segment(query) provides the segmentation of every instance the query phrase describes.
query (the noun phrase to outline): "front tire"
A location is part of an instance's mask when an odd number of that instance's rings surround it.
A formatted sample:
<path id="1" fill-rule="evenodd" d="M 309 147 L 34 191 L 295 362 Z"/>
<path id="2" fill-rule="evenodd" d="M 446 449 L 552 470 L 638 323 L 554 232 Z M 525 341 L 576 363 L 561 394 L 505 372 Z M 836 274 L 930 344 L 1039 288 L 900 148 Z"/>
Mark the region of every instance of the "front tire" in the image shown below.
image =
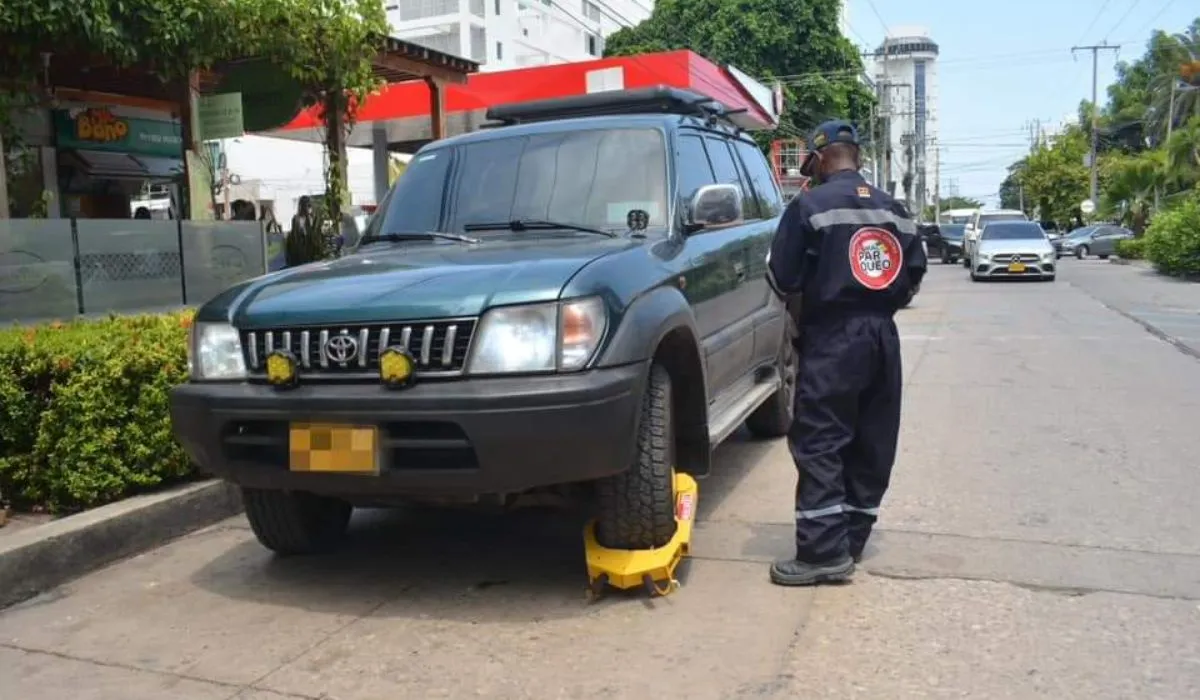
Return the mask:
<path id="1" fill-rule="evenodd" d="M 637 449 L 633 465 L 626 471 L 598 482 L 596 536 L 599 543 L 606 548 L 633 550 L 657 548 L 664 545 L 674 536 L 676 528 L 674 496 L 674 432 L 672 406 L 671 377 L 663 366 L 653 364 L 643 399 L 637 435 Z"/>
<path id="2" fill-rule="evenodd" d="M 746 419 L 746 427 L 754 437 L 762 439 L 771 439 L 785 436 L 790 429 L 793 420 L 796 379 L 798 371 L 795 349 L 790 339 L 785 338 L 780 353 L 778 368 L 781 380 L 781 387 Z"/>
<path id="3" fill-rule="evenodd" d="M 329 549 L 341 540 L 346 530 L 353 509 L 351 505 L 338 499 L 302 492 L 242 488 L 242 495 L 247 517 L 258 541 L 269 549 L 282 556 L 311 554 Z"/>
<path id="4" fill-rule="evenodd" d="M 1090 251 L 1087 245 L 1082 245 L 1077 247 L 1075 253 L 1077 259 L 1082 259 L 1086 258 Z"/>

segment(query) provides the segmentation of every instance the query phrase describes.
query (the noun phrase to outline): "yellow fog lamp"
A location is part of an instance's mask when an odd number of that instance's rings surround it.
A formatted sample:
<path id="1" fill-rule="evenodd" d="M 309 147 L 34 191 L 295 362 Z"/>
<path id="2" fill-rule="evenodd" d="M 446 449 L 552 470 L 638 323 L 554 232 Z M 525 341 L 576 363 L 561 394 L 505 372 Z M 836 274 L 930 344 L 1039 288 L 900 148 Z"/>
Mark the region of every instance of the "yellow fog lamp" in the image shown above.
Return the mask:
<path id="1" fill-rule="evenodd" d="M 388 347 L 379 355 L 379 367 L 380 379 L 387 388 L 401 388 L 406 386 L 412 381 L 415 368 L 415 362 L 412 356 L 404 349 L 397 347 Z"/>
<path id="2" fill-rule="evenodd" d="M 278 388 L 286 388 L 294 386 L 298 380 L 297 364 L 294 356 L 286 350 L 277 350 L 268 354 L 265 361 L 266 371 L 266 377 L 269 384 Z"/>

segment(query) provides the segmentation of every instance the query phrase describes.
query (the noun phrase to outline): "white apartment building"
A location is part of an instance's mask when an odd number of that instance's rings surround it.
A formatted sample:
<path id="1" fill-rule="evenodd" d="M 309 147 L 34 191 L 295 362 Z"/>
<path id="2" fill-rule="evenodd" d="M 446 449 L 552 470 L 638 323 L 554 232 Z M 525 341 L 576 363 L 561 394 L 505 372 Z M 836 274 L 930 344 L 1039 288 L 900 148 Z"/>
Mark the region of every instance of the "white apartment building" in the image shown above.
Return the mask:
<path id="1" fill-rule="evenodd" d="M 493 71 L 593 59 L 603 54 L 605 37 L 624 27 L 633 26 L 648 18 L 653 8 L 653 0 L 385 0 L 388 18 L 395 36 L 433 49 L 467 58 L 481 64 L 480 71 Z"/>
<path id="2" fill-rule="evenodd" d="M 884 117 L 890 117 L 891 128 L 889 134 L 892 156 L 887 179 L 896 183 L 895 194 L 898 198 L 906 198 L 914 212 L 932 202 L 935 185 L 934 162 L 936 158 L 938 99 L 937 62 L 939 50 L 928 29 L 920 26 L 904 26 L 890 29 L 884 41 L 875 52 L 873 74 L 883 93 L 881 108 Z M 903 186 L 905 173 L 913 174 L 911 188 L 906 192 Z"/>

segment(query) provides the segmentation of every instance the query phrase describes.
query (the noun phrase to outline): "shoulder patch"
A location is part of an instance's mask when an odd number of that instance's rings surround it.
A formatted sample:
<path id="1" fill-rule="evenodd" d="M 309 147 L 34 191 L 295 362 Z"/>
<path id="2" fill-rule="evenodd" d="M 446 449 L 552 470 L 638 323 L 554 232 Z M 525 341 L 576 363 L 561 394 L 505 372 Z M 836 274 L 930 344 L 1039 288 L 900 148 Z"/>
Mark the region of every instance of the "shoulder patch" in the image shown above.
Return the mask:
<path id="1" fill-rule="evenodd" d="M 852 274 L 856 281 L 866 288 L 876 292 L 889 288 L 896 280 L 903 266 L 903 249 L 896 235 L 886 229 L 869 226 L 858 229 L 852 236 L 849 245 L 849 260 Z"/>
<path id="2" fill-rule="evenodd" d="M 866 186 L 859 186 L 857 189 L 857 194 L 860 198 L 869 199 L 871 195 L 870 189 Z"/>

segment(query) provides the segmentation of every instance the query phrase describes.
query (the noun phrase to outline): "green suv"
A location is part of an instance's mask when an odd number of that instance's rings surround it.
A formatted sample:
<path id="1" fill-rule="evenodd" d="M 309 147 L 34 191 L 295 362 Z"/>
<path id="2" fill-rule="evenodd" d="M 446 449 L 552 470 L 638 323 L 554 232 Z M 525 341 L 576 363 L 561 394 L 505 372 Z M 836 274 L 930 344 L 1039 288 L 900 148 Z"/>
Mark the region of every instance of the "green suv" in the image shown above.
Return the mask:
<path id="1" fill-rule="evenodd" d="M 425 502 L 512 503 L 523 496 L 569 496 L 595 511 L 598 540 L 606 546 L 631 550 L 661 546 L 675 533 L 673 470 L 703 477 L 709 473 L 712 449 L 744 423 L 756 437 L 783 437 L 790 425 L 796 374 L 788 319 L 765 279 L 765 259 L 782 210 L 781 195 L 763 154 L 720 107 L 691 91 L 657 87 L 503 106 L 489 111 L 490 128 L 425 145 L 380 205 L 356 246 L 338 259 L 282 270 L 230 288 L 198 309 L 190 349 L 191 380 L 170 395 L 174 433 L 198 467 L 241 486 L 252 529 L 265 546 L 281 554 L 303 554 L 331 545 L 344 534 L 353 507 Z"/>

